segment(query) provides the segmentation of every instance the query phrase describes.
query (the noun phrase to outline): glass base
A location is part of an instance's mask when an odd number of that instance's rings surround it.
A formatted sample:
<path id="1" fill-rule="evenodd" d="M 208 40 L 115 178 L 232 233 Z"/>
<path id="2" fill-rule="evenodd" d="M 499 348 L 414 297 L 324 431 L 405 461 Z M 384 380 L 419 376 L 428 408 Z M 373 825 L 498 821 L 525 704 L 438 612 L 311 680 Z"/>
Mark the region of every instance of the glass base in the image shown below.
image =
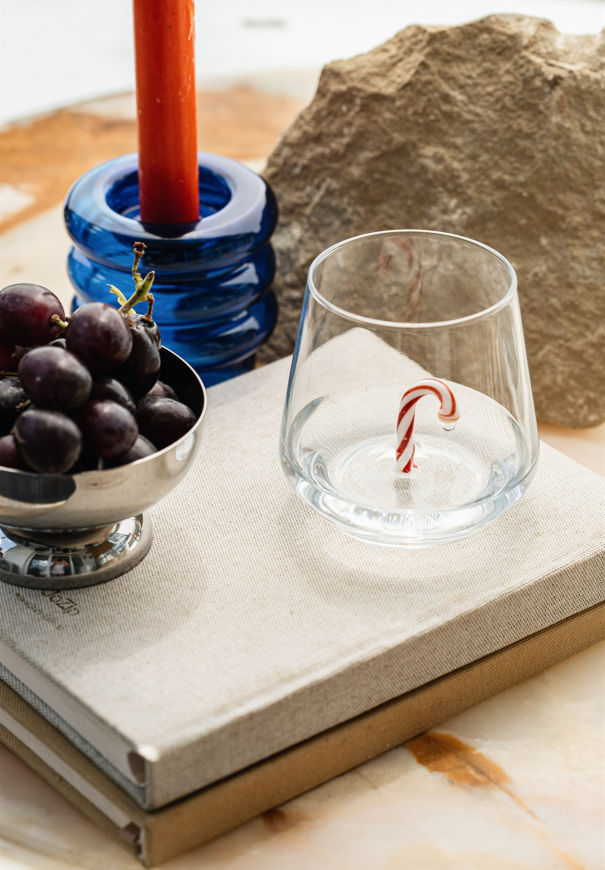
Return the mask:
<path id="1" fill-rule="evenodd" d="M 298 414 L 282 452 L 283 469 L 292 487 L 311 507 L 346 533 L 378 544 L 418 548 L 448 543 L 476 532 L 517 502 L 533 478 L 535 468 L 519 425 L 502 407 L 486 397 L 458 385 L 457 390 L 465 414 L 456 430 L 444 431 L 431 407 L 419 408 L 416 422 L 414 470 L 405 476 L 396 468 L 396 439 L 392 431 L 385 432 L 378 421 L 388 419 L 387 408 L 394 404 L 388 390 L 377 389 L 371 397 L 352 391 L 315 400 Z"/>
<path id="2" fill-rule="evenodd" d="M 297 494 L 311 507 L 347 535 L 378 545 L 416 549 L 448 544 L 478 532 L 519 500 L 528 487 L 534 475 L 535 467 L 522 481 L 493 498 L 474 504 L 465 505 L 450 511 L 445 510 L 421 512 L 385 511 L 348 501 L 326 492 L 299 475 L 292 474 L 292 470 L 285 472 Z"/>

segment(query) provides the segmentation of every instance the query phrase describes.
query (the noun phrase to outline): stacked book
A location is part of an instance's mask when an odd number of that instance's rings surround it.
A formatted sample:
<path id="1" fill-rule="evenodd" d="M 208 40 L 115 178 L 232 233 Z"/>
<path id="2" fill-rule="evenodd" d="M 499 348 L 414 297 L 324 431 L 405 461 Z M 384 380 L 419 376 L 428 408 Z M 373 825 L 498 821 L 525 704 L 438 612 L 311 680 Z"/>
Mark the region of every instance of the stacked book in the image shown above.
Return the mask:
<path id="1" fill-rule="evenodd" d="M 605 637 L 605 480 L 544 445 L 536 478 L 521 502 L 479 534 L 446 547 L 413 551 L 373 547 L 342 535 L 300 502 L 283 479 L 276 448 L 289 367 L 286 359 L 211 389 L 204 441 L 197 464 L 181 486 L 153 510 L 155 541 L 147 558 L 131 572 L 109 583 L 68 593 L 30 590 L 4 585 L 0 589 L 0 739 L 91 818 L 133 850 L 147 867 L 162 862 L 360 763 Z"/>

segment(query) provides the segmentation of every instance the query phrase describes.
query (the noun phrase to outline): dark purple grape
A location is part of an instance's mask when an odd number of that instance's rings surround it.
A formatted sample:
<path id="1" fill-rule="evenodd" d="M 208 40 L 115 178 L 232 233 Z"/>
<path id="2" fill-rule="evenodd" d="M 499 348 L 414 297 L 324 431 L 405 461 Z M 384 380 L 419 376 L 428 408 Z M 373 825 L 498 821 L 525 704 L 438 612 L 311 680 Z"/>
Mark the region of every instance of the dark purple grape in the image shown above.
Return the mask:
<path id="1" fill-rule="evenodd" d="M 6 341 L 24 347 L 31 347 L 46 344 L 57 338 L 63 328 L 59 325 L 51 322 L 51 317 L 57 314 L 60 320 L 65 321 L 65 311 L 58 297 L 51 291 L 41 286 L 33 284 L 15 284 L 4 288 L 0 293 L 0 333 Z"/>
<path id="2" fill-rule="evenodd" d="M 11 433 L 0 438 L 0 466 L 7 468 L 22 470 L 29 470 L 18 450 L 16 440 Z"/>
<path id="3" fill-rule="evenodd" d="M 78 309 L 71 318 L 66 334 L 67 349 L 81 359 L 92 372 L 104 372 L 117 367 L 127 360 L 132 350 L 132 335 L 124 317 L 112 306 L 102 303 L 89 303 Z"/>
<path id="4" fill-rule="evenodd" d="M 19 365 L 19 377 L 24 390 L 37 407 L 61 411 L 70 411 L 82 405 L 88 400 L 92 385 L 92 378 L 87 368 L 70 352 L 59 347 L 46 346 L 33 349 L 24 356 Z"/>
<path id="5" fill-rule="evenodd" d="M 93 453 L 106 458 L 113 458 L 126 452 L 134 443 L 138 434 L 138 428 L 134 417 L 128 410 L 118 403 L 108 400 L 96 399 L 88 402 L 74 414 L 73 418 L 82 432 L 85 447 Z"/>
<path id="6" fill-rule="evenodd" d="M 137 405 L 136 418 L 140 433 L 150 440 L 160 450 L 176 441 L 188 432 L 195 423 L 197 418 L 193 411 L 185 405 L 169 398 L 151 396 L 143 398 Z"/>
<path id="7" fill-rule="evenodd" d="M 147 334 L 152 338 L 159 349 L 161 349 L 161 337 L 159 329 L 155 321 L 149 320 L 147 315 L 142 315 L 136 314 L 133 310 L 128 315 L 131 326 L 135 327 L 141 325 L 147 330 Z"/>
<path id="8" fill-rule="evenodd" d="M 82 435 L 76 424 L 68 417 L 56 411 L 30 408 L 20 414 L 14 428 L 14 434 L 21 454 L 28 465 L 37 472 L 44 474 L 62 474 L 72 467 L 78 459 L 82 448 Z"/>
<path id="9" fill-rule="evenodd" d="M 10 344 L 0 343 L 0 371 L 12 372 L 16 372 L 21 358 L 23 357 L 24 351 L 22 347 Z"/>
<path id="10" fill-rule="evenodd" d="M 164 398 L 170 398 L 178 402 L 178 397 L 173 388 L 161 381 L 158 381 L 147 394 L 147 396 L 154 396 Z"/>
<path id="11" fill-rule="evenodd" d="M 6 435 L 11 431 L 19 413 L 18 406 L 28 402 L 27 397 L 18 378 L 4 378 L 0 380 L 0 436 Z"/>
<path id="12" fill-rule="evenodd" d="M 107 376 L 94 378 L 90 398 L 93 399 L 106 399 L 116 402 L 126 408 L 133 414 L 135 410 L 135 405 L 132 397 L 128 389 L 120 382 L 114 378 Z"/>
<path id="13" fill-rule="evenodd" d="M 143 436 L 139 435 L 131 448 L 127 452 L 122 455 L 106 461 L 106 467 L 116 467 L 128 464 L 151 455 L 157 451 L 154 445 L 148 439 Z"/>
<path id="14" fill-rule="evenodd" d="M 136 401 L 146 395 L 156 382 L 161 364 L 160 353 L 153 337 L 144 321 L 141 321 L 129 329 L 133 342 L 132 351 L 124 364 L 112 371 L 111 375 L 120 381 L 128 388 Z"/>
<path id="15" fill-rule="evenodd" d="M 64 337 L 60 337 L 51 342 L 51 346 L 66 349 L 67 347 L 66 339 Z"/>

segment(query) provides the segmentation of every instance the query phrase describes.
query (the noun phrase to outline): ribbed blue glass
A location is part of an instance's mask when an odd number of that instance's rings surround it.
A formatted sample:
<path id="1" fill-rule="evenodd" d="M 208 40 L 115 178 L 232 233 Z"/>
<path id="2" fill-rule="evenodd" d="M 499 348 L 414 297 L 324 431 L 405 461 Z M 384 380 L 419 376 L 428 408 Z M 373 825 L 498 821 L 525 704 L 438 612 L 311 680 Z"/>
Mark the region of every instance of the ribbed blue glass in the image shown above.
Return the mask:
<path id="1" fill-rule="evenodd" d="M 65 224 L 74 243 L 68 258 L 68 272 L 78 295 L 74 301 L 74 308 L 92 300 L 117 304 L 107 285 L 114 284 L 128 297 L 134 290 L 131 274 L 134 241 L 143 241 L 147 247 L 140 269 L 143 274 L 154 269 L 154 317 L 160 328 L 163 344 L 187 360 L 202 376 L 207 386 L 253 368 L 255 351 L 270 335 L 277 319 L 277 303 L 270 286 L 275 270 L 274 252 L 269 241 L 278 219 L 277 205 L 271 189 L 262 178 L 239 162 L 215 154 L 199 153 L 200 220 L 194 224 L 164 227 L 140 223 L 138 188 L 138 154 L 127 155 L 101 164 L 79 178 L 69 191 L 65 205 Z"/>

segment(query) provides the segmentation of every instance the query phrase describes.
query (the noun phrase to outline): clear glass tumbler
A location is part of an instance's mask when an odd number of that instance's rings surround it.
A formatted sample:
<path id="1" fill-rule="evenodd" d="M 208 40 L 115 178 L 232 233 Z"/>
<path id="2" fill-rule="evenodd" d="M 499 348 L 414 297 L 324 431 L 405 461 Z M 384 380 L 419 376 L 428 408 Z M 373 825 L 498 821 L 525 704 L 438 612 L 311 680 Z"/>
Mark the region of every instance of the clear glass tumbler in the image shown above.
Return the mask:
<path id="1" fill-rule="evenodd" d="M 376 543 L 414 548 L 452 542 L 479 530 L 516 502 L 532 480 L 538 458 L 539 444 L 514 271 L 505 258 L 487 246 L 463 237 L 430 231 L 400 230 L 368 234 L 347 240 L 324 251 L 310 267 L 284 411 L 280 452 L 285 476 L 302 499 L 346 533 Z M 402 442 L 397 430 L 403 394 L 418 381 L 428 378 L 439 379 L 454 395 L 459 419 L 455 425 L 438 417 L 439 401 L 430 391 L 414 405 L 413 440 L 415 451 L 410 473 L 403 474 L 396 461 Z"/>

